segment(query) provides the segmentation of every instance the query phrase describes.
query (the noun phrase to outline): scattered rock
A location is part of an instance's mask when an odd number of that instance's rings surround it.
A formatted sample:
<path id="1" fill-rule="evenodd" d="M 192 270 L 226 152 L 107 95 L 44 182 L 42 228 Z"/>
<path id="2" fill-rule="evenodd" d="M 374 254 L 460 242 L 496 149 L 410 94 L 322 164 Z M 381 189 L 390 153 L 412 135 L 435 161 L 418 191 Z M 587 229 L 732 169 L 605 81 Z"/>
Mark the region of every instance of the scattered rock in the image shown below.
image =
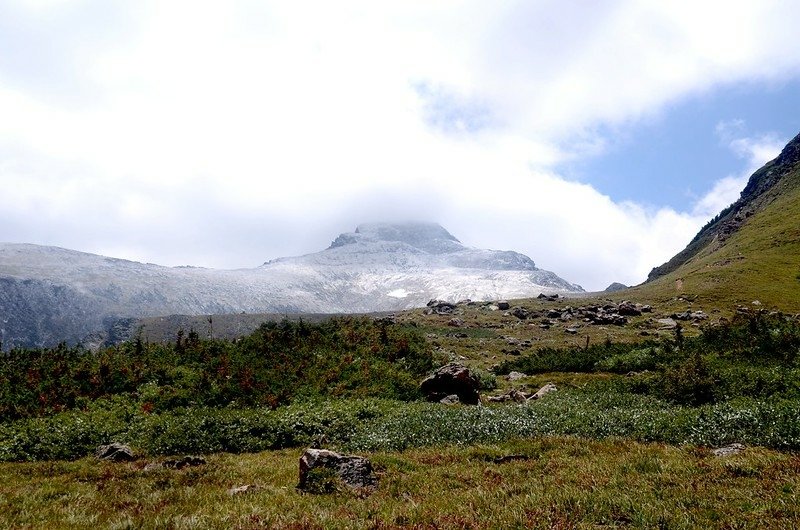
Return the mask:
<path id="1" fill-rule="evenodd" d="M 564 330 L 566 334 L 573 334 L 573 335 L 578 333 L 578 329 L 573 327 L 569 327 Z"/>
<path id="2" fill-rule="evenodd" d="M 448 321 L 448 326 L 455 327 L 463 327 L 465 323 L 463 319 L 457 318 L 452 318 L 452 319 Z"/>
<path id="3" fill-rule="evenodd" d="M 548 301 L 556 301 L 560 298 L 558 294 L 548 295 L 541 293 L 541 294 L 537 296 L 537 299 Z"/>
<path id="4" fill-rule="evenodd" d="M 527 455 L 517 454 L 510 455 L 506 455 L 496 458 L 492 461 L 496 464 L 500 464 L 505 463 L 512 461 L 524 460 L 528 460 L 531 458 Z"/>
<path id="5" fill-rule="evenodd" d="M 501 300 L 496 302 L 495 303 L 495 304 L 499 310 L 507 310 L 510 308 L 510 304 L 506 301 L 505 300 Z"/>
<path id="6" fill-rule="evenodd" d="M 700 310 L 692 312 L 688 310 L 684 312 L 672 314 L 671 317 L 674 320 L 687 321 L 691 321 L 695 322 L 704 320 L 708 319 L 708 315 L 704 312 Z"/>
<path id="7" fill-rule="evenodd" d="M 712 454 L 718 457 L 726 457 L 734 455 L 744 451 L 745 447 L 742 443 L 733 443 L 726 446 L 711 450 Z"/>
<path id="8" fill-rule="evenodd" d="M 527 374 L 515 371 L 511 371 L 505 378 L 509 381 L 516 381 L 523 378 L 527 377 Z"/>
<path id="9" fill-rule="evenodd" d="M 254 484 L 246 485 L 235 487 L 228 490 L 227 492 L 229 496 L 234 496 L 236 495 L 254 491 L 261 489 L 260 487 Z"/>
<path id="10" fill-rule="evenodd" d="M 457 395 L 461 403 L 470 404 L 479 404 L 479 382 L 477 377 L 464 366 L 458 363 L 450 363 L 437 370 L 430 376 L 421 382 L 420 388 L 429 401 L 437 402 L 453 394 Z"/>
<path id="11" fill-rule="evenodd" d="M 521 320 L 525 320 L 529 317 L 529 312 L 525 309 L 521 307 L 516 307 L 512 310 L 511 314 Z"/>
<path id="12" fill-rule="evenodd" d="M 114 442 L 110 444 L 99 446 L 95 451 L 95 456 L 100 459 L 117 462 L 122 461 L 131 461 L 136 459 L 131 448 L 124 444 Z"/>
<path id="13" fill-rule="evenodd" d="M 547 383 L 528 399 L 535 400 L 539 399 L 547 394 L 552 392 L 557 391 L 557 387 L 552 383 Z"/>
<path id="14" fill-rule="evenodd" d="M 507 392 L 503 394 L 495 396 L 490 396 L 486 399 L 490 402 L 504 402 L 513 401 L 518 403 L 522 403 L 526 401 L 530 398 L 531 395 L 515 389 L 512 389 Z"/>
<path id="15" fill-rule="evenodd" d="M 350 488 L 372 490 L 376 489 L 378 480 L 374 472 L 370 461 L 363 457 L 352 455 L 346 455 L 323 449 L 306 449 L 299 461 L 299 481 L 298 488 L 302 490 L 309 489 L 309 473 L 313 470 L 322 468 L 334 471 L 341 482 Z"/>
<path id="16" fill-rule="evenodd" d="M 427 314 L 438 314 L 443 315 L 452 314 L 456 308 L 456 304 L 444 301 L 433 299 L 428 302 L 427 305 L 428 309 Z"/>
<path id="17" fill-rule="evenodd" d="M 623 316 L 640 316 L 643 312 L 636 305 L 629 301 L 623 301 L 618 305 L 616 309 L 616 313 Z"/>
<path id="18" fill-rule="evenodd" d="M 669 330 L 673 329 L 677 327 L 677 323 L 674 319 L 670 318 L 662 318 L 655 321 L 661 326 L 660 329 L 665 330 Z"/>
<path id="19" fill-rule="evenodd" d="M 201 457 L 187 455 L 180 458 L 165 459 L 160 465 L 165 468 L 182 469 L 186 467 L 193 467 L 206 464 L 206 460 Z"/>

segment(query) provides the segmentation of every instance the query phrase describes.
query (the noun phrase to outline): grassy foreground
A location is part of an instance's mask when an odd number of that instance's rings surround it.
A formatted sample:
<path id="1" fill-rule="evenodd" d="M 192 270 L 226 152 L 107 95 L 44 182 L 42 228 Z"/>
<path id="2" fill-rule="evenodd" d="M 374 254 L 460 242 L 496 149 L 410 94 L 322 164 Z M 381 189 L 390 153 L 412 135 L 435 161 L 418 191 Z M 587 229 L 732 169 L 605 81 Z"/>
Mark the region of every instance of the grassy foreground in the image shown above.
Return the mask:
<path id="1" fill-rule="evenodd" d="M 367 497 L 343 490 L 331 495 L 304 494 L 296 490 L 299 450 L 284 450 L 245 455 L 218 454 L 209 456 L 207 464 L 191 468 L 144 470 L 146 461 L 113 464 L 89 458 L 75 461 L 0 464 L 0 528 L 265 528 L 304 529 L 327 528 L 622 528 L 796 528 L 800 521 L 800 456 L 751 447 L 731 457 L 716 457 L 704 449 L 638 443 L 619 439 L 593 441 L 571 438 L 546 438 L 491 445 L 408 450 L 402 453 L 369 453 L 382 478 L 377 492 Z M 228 488 L 254 483 L 258 489 L 231 496 Z M 519 454 L 520 458 L 497 464 L 496 457 Z"/>

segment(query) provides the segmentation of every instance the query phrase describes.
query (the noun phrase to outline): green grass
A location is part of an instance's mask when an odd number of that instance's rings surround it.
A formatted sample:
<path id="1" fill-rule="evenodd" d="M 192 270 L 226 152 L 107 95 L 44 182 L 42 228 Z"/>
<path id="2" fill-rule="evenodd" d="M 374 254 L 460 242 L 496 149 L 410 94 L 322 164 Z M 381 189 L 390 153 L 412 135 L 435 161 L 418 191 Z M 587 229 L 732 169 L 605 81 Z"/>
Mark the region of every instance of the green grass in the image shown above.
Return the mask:
<path id="1" fill-rule="evenodd" d="M 664 277 L 614 295 L 653 300 L 658 303 L 683 295 L 696 296 L 699 303 L 729 311 L 737 304 L 751 305 L 754 300 L 762 303 L 761 307 L 796 313 L 800 308 L 800 284 L 797 280 L 797 258 L 800 254 L 800 171 L 796 170 L 776 187 L 774 199 L 748 219 L 743 226 L 721 245 L 715 241 L 710 242 L 685 264 Z M 683 282 L 678 289 L 678 279 Z"/>
<path id="2" fill-rule="evenodd" d="M 545 438 L 465 447 L 442 447 L 387 453 L 368 453 L 380 476 L 379 488 L 369 497 L 342 490 L 330 495 L 303 494 L 297 490 L 299 450 L 286 450 L 236 456 L 223 453 L 209 457 L 206 465 L 181 470 L 169 469 L 143 470 L 146 460 L 114 465 L 90 459 L 28 464 L 0 464 L 0 527 L 8 528 L 222 528 L 326 529 L 409 528 L 428 529 L 573 528 L 792 528 L 800 521 L 800 457 L 752 447 L 730 458 L 716 458 L 704 449 L 647 444 L 615 439 L 599 442 L 570 438 Z M 226 490 L 245 484 L 256 484 L 257 490 L 233 497 Z M 499 464 L 494 458 L 514 454 L 525 458 Z"/>

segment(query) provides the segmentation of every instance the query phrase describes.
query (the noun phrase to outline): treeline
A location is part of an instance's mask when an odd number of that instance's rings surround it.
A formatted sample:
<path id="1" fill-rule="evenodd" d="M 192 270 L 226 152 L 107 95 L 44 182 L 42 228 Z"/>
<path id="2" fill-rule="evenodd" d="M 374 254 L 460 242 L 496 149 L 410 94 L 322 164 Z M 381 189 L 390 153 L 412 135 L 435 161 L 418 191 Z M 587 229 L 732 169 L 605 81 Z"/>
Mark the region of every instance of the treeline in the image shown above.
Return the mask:
<path id="1" fill-rule="evenodd" d="M 234 341 L 201 339 L 195 332 L 179 333 L 174 343 L 151 344 L 136 340 L 95 352 L 78 347 L 59 346 L 54 348 L 13 350 L 0 357 L 0 418 L 7 420 L 45 415 L 66 410 L 86 408 L 94 399 L 127 396 L 138 403 L 144 413 L 157 412 L 188 406 L 237 407 L 260 406 L 277 407 L 299 398 L 328 397 L 378 397 L 406 400 L 419 398 L 418 379 L 433 367 L 433 358 L 424 338 L 415 328 L 364 318 L 336 318 L 317 324 L 287 321 L 266 323 L 249 336 Z"/>

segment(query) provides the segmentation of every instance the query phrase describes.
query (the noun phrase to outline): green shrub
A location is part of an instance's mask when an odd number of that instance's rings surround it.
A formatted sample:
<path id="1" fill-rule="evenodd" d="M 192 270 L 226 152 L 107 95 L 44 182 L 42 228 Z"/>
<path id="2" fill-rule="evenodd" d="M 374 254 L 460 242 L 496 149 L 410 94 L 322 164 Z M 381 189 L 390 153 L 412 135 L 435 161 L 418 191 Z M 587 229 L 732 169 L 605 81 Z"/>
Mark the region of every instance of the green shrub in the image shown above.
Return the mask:
<path id="1" fill-rule="evenodd" d="M 665 397 L 677 403 L 695 406 L 715 402 L 715 390 L 719 382 L 719 378 L 704 357 L 697 353 L 687 359 L 664 370 L 661 388 Z"/>
<path id="2" fill-rule="evenodd" d="M 180 333 L 176 344 L 143 344 L 138 341 L 104 349 L 96 353 L 63 345 L 49 349 L 15 350 L 0 358 L 0 421 L 50 414 L 78 408 L 91 400 L 126 395 L 146 412 L 162 412 L 188 406 L 278 406 L 299 399 L 322 397 L 380 397 L 409 400 L 421 398 L 417 381 L 434 366 L 434 357 L 424 338 L 414 327 L 379 322 L 366 318 L 335 318 L 318 324 L 285 321 L 266 323 L 249 336 L 237 341 L 203 340 L 191 332 L 185 340 Z"/>
<path id="3" fill-rule="evenodd" d="M 492 373 L 482 369 L 478 368 L 474 368 L 470 370 L 477 378 L 479 382 L 479 389 L 483 391 L 490 391 L 496 389 L 498 386 L 497 377 Z"/>
<path id="4" fill-rule="evenodd" d="M 618 373 L 625 373 L 633 371 L 651 370 L 656 367 L 657 358 L 654 350 L 657 348 L 652 347 L 648 348 L 641 348 L 618 354 L 607 357 L 595 363 L 594 368 L 599 371 L 604 371 Z"/>

